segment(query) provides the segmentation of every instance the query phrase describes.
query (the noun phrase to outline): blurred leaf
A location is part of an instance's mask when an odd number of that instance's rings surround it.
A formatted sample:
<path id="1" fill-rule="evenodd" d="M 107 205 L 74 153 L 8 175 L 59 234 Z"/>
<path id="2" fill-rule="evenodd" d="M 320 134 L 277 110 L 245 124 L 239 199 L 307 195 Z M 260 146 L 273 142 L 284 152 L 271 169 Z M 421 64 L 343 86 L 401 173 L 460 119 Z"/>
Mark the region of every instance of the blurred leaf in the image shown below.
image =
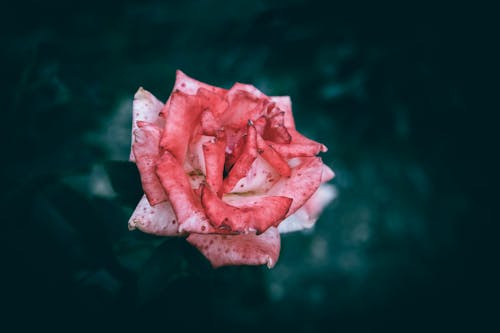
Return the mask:
<path id="1" fill-rule="evenodd" d="M 117 194 L 120 202 L 129 207 L 135 207 L 143 194 L 140 178 L 136 165 L 134 163 L 126 161 L 110 161 L 103 164 L 107 172 L 114 190 Z"/>
<path id="2" fill-rule="evenodd" d="M 59 182 L 41 192 L 38 200 L 39 204 L 37 206 L 39 210 L 38 216 L 47 216 L 44 226 L 52 228 L 50 232 L 54 235 L 59 234 L 63 227 L 74 230 L 75 236 L 82 249 L 83 255 L 90 265 L 100 267 L 98 266 L 116 265 L 115 260 L 111 245 L 111 238 L 117 236 L 115 223 L 119 223 L 120 220 L 116 218 L 118 207 L 114 206 L 114 214 L 112 211 L 112 206 L 108 201 L 104 207 L 105 201 L 87 197 L 66 185 Z M 63 248 L 68 248 L 68 243 Z M 58 224 L 53 224 L 58 220 Z"/>
<path id="3" fill-rule="evenodd" d="M 152 235 L 146 234 L 136 230 L 137 231 L 130 231 L 114 245 L 114 251 L 118 260 L 123 266 L 132 271 L 137 272 L 143 267 L 145 262 L 149 259 L 155 250 L 161 243 L 166 240 L 162 237 L 157 237 Z"/>
<path id="4" fill-rule="evenodd" d="M 142 268 L 138 280 L 138 300 L 141 305 L 153 300 L 174 283 L 178 283 L 184 279 L 199 276 L 211 270 L 209 263 L 195 248 L 187 243 L 184 238 L 169 238 L 158 247 Z"/>

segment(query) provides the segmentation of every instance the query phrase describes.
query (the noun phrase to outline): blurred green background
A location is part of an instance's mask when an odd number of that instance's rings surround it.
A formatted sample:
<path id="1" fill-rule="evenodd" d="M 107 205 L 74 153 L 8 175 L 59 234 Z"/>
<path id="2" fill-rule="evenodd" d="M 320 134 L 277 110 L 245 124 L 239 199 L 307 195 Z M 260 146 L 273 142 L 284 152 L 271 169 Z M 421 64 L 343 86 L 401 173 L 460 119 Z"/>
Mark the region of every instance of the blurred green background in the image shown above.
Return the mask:
<path id="1" fill-rule="evenodd" d="M 92 329 L 177 331 L 195 329 L 247 331 L 287 330 L 305 332 L 330 331 L 483 331 L 495 323 L 498 312 L 495 232 L 484 232 L 492 223 L 496 194 L 493 187 L 496 124 L 489 116 L 495 112 L 487 102 L 490 53 L 484 49 L 496 41 L 487 11 L 451 4 L 409 6 L 318 1 L 195 1 L 12 2 L 1 11 L 2 51 L 2 177 L 2 300 L 7 305 L 3 322 L 21 329 L 48 326 L 64 330 Z M 199 80 L 228 88 L 236 81 L 253 84 L 269 95 L 291 95 L 298 130 L 330 147 L 322 159 L 336 171 L 337 200 L 324 212 L 313 231 L 284 235 L 280 260 L 272 271 L 264 267 L 231 267 L 212 270 L 202 256 L 182 240 L 157 238 L 126 230 L 128 217 L 141 194 L 136 168 L 127 162 L 130 139 L 131 103 L 135 90 L 141 85 L 166 101 L 178 68 Z"/>

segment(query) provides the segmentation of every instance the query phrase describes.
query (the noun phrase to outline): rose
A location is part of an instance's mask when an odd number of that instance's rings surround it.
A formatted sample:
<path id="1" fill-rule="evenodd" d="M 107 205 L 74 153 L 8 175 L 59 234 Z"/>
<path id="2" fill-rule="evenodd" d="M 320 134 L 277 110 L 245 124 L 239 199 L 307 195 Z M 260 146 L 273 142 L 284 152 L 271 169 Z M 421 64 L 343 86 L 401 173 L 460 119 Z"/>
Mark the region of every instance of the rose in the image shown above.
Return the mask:
<path id="1" fill-rule="evenodd" d="M 172 236 L 187 235 L 187 241 L 199 249 L 214 267 L 241 264 L 253 265 L 266 264 L 272 268 L 278 259 L 280 248 L 280 233 L 311 227 L 325 206 L 334 196 L 333 186 L 324 184 L 335 175 L 316 155 L 327 150 L 325 146 L 301 135 L 295 128 L 289 97 L 268 97 L 251 85 L 237 83 L 228 90 L 201 83 L 178 71 L 173 91 L 165 105 L 141 87 L 136 93 L 133 104 L 133 118 L 131 160 L 136 162 L 145 194 L 129 220 L 129 228 L 157 235 Z"/>

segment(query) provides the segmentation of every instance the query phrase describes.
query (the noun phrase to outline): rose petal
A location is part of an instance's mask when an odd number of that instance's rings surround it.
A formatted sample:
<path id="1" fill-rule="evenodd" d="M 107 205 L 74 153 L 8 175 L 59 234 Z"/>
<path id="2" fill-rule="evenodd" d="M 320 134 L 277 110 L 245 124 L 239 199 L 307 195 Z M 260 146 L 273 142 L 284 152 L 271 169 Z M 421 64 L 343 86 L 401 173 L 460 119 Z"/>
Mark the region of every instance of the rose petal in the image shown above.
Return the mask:
<path id="1" fill-rule="evenodd" d="M 277 228 L 271 227 L 265 232 L 259 235 L 252 234 L 236 235 L 211 235 L 191 234 L 186 240 L 197 248 L 211 263 L 214 268 L 229 265 L 260 265 L 265 264 L 270 268 L 274 267 L 278 259 L 280 250 L 280 236 Z"/>
<path id="2" fill-rule="evenodd" d="M 256 231 L 260 233 L 272 226 L 277 226 L 285 217 L 293 199 L 281 196 L 267 196 L 258 198 L 239 207 L 232 206 L 226 203 L 208 188 L 205 185 L 202 189 L 201 201 L 207 216 L 214 227 L 235 232 L 241 232 Z"/>
<path id="3" fill-rule="evenodd" d="M 159 123 L 161 121 L 159 117 L 159 113 L 163 107 L 163 103 L 158 100 L 155 96 L 148 91 L 140 87 L 135 94 L 133 104 L 132 134 L 132 139 L 131 144 L 133 144 L 135 140 L 135 136 L 134 132 L 138 129 L 137 122 L 139 121 L 143 121 L 151 123 Z M 131 149 L 129 160 L 133 162 L 135 161 L 135 157 Z"/>
<path id="4" fill-rule="evenodd" d="M 193 175 L 203 176 L 203 180 L 206 173 L 205 160 L 203 150 L 203 145 L 214 140 L 214 136 L 197 135 L 193 135 L 191 142 L 188 147 L 189 147 L 183 167 L 186 173 Z"/>
<path id="5" fill-rule="evenodd" d="M 336 197 L 337 191 L 333 185 L 323 184 L 319 188 L 304 205 L 293 214 L 285 219 L 278 227 L 280 233 L 284 233 L 296 231 L 312 227 L 325 207 Z"/>
<path id="6" fill-rule="evenodd" d="M 132 147 L 133 154 L 136 158 L 136 162 L 140 175 L 143 190 L 148 198 L 149 202 L 153 206 L 161 202 L 168 200 L 167 196 L 156 174 L 156 161 L 159 157 L 159 142 L 161 134 L 161 130 L 156 126 L 150 123 L 142 122 L 138 122 L 139 128 L 135 129 L 134 136 L 135 140 Z"/>
<path id="7" fill-rule="evenodd" d="M 229 171 L 234 164 L 238 159 L 244 149 L 246 140 L 246 130 L 241 129 L 236 131 L 231 128 L 225 128 L 226 138 L 226 146 L 225 153 L 226 151 L 225 170 Z"/>
<path id="8" fill-rule="evenodd" d="M 316 221 L 319 216 L 324 209 L 337 195 L 337 190 L 333 185 L 329 184 L 322 184 L 316 192 L 311 197 L 302 208 L 306 211 L 311 221 Z"/>
<path id="9" fill-rule="evenodd" d="M 268 96 L 263 93 L 254 86 L 253 85 L 236 82 L 231 88 L 230 91 L 237 91 L 235 90 L 245 91 L 258 98 L 268 98 Z"/>
<path id="10" fill-rule="evenodd" d="M 176 80 L 174 86 L 173 91 L 177 90 L 182 92 L 186 94 L 193 95 L 197 93 L 198 89 L 202 88 L 215 93 L 223 97 L 228 90 L 222 88 L 210 85 L 199 81 L 188 76 L 180 70 L 176 70 Z"/>
<path id="11" fill-rule="evenodd" d="M 287 177 L 291 176 L 291 170 L 288 164 L 272 147 L 267 144 L 261 136 L 257 134 L 257 146 L 259 154 L 282 176 Z"/>
<path id="12" fill-rule="evenodd" d="M 223 131 L 219 131 L 219 135 L 214 141 L 203 144 L 203 151 L 205 164 L 206 174 L 206 182 L 210 189 L 216 193 L 220 196 L 223 177 L 224 166 L 225 152 L 225 136 Z"/>
<path id="13" fill-rule="evenodd" d="M 238 193 L 240 198 L 242 193 L 246 195 L 251 193 L 260 194 L 265 194 L 280 178 L 280 176 L 276 170 L 261 156 L 257 156 L 257 157 L 244 177 L 239 180 L 233 188 L 231 193 Z M 227 196 L 230 193 L 226 193 Z"/>
<path id="14" fill-rule="evenodd" d="M 250 123 L 248 126 L 247 134 L 245 138 L 245 144 L 243 150 L 241 154 L 236 161 L 229 172 L 228 176 L 224 179 L 222 192 L 226 193 L 231 191 L 239 180 L 247 175 L 250 168 L 252 164 L 255 160 L 258 154 L 256 144 L 256 130 Z"/>
<path id="15" fill-rule="evenodd" d="M 160 145 L 163 149 L 168 150 L 175 156 L 181 165 L 183 165 L 186 155 L 188 149 L 188 145 L 195 128 L 198 124 L 202 108 L 196 96 L 188 95 L 179 91 L 174 91 L 170 98 L 168 113 L 166 117 L 165 126 L 162 137 L 161 138 Z"/>
<path id="16" fill-rule="evenodd" d="M 237 128 L 244 128 L 249 120 L 256 120 L 264 114 L 266 110 L 266 105 L 271 102 L 267 99 L 260 99 L 247 91 L 231 88 L 228 92 L 226 96 L 229 105 L 221 119 L 222 125 Z"/>
<path id="17" fill-rule="evenodd" d="M 268 119 L 263 135 L 264 139 L 278 143 L 287 144 L 291 143 L 292 137 L 288 130 L 284 125 L 284 112 L 278 112 Z"/>
<path id="18" fill-rule="evenodd" d="M 292 144 L 305 145 L 309 145 L 318 146 L 320 152 L 327 152 L 327 149 L 328 150 L 326 146 L 320 143 L 310 139 L 304 136 L 296 130 L 294 129 L 289 129 L 289 133 L 291 136 L 291 142 Z"/>
<path id="19" fill-rule="evenodd" d="M 284 117 L 284 126 L 288 128 L 294 129 L 295 125 L 293 116 L 292 111 L 292 107 L 291 100 L 289 96 L 273 96 L 269 98 L 276 104 L 276 105 L 281 111 L 285 112 Z"/>
<path id="20" fill-rule="evenodd" d="M 200 117 L 201 125 L 201 126 L 203 134 L 213 136 L 220 128 L 221 127 L 211 111 L 206 110 L 201 113 L 201 119 Z"/>
<path id="21" fill-rule="evenodd" d="M 226 110 L 228 106 L 227 102 L 224 98 L 225 94 L 216 93 L 209 90 L 203 88 L 199 88 L 197 92 L 197 96 L 200 100 L 200 105 L 201 103 L 203 109 L 212 113 L 217 120 Z"/>
<path id="22" fill-rule="evenodd" d="M 331 180 L 335 177 L 335 174 L 333 170 L 325 164 L 323 164 L 322 173 L 321 183 L 323 183 L 327 182 Z"/>
<path id="23" fill-rule="evenodd" d="M 319 187 L 321 182 L 322 168 L 323 163 L 319 157 L 300 158 L 300 164 L 292 168 L 291 176 L 288 178 L 282 178 L 268 191 L 267 195 L 278 196 L 285 196 L 293 199 L 292 204 L 287 214 L 288 217 L 304 205 L 307 201 Z"/>
<path id="24" fill-rule="evenodd" d="M 150 205 L 145 195 L 144 195 L 138 204 L 128 222 L 130 231 L 136 228 L 146 233 L 164 236 L 176 236 L 181 234 L 178 231 L 178 224 L 177 219 L 170 202 L 166 201 L 154 206 Z"/>
<path id="25" fill-rule="evenodd" d="M 253 121 L 254 126 L 256 129 L 257 133 L 261 136 L 265 135 L 264 134 L 264 132 L 267 122 L 267 120 L 265 116 L 263 116 L 257 119 L 258 120 Z"/>
<path id="26" fill-rule="evenodd" d="M 208 220 L 198 199 L 194 194 L 187 176 L 175 157 L 170 152 L 165 151 L 157 163 L 157 168 L 156 172 L 160 180 L 163 187 L 167 192 L 169 200 L 178 219 L 180 232 L 196 232 L 201 233 L 214 232 Z"/>
<path id="27" fill-rule="evenodd" d="M 311 144 L 287 144 L 275 143 L 271 141 L 266 141 L 272 148 L 280 154 L 283 158 L 288 159 L 296 157 L 310 157 L 315 156 L 321 152 L 326 151 L 326 147 L 321 144 L 317 143 Z"/>

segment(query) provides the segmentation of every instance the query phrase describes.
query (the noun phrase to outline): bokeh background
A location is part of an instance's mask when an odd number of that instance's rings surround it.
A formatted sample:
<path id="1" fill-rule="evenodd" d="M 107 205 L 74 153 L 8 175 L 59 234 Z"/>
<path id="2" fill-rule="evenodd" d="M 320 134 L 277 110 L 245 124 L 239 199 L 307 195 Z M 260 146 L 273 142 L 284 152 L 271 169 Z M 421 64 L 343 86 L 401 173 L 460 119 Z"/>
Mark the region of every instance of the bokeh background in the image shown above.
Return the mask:
<path id="1" fill-rule="evenodd" d="M 196 1 L 161 1 L 11 2 L 1 10 L 2 62 L 2 192 L 2 279 L 3 323 L 20 330 L 47 327 L 70 331 L 88 329 L 177 331 L 193 329 L 243 331 L 289 330 L 303 332 L 334 331 L 489 331 L 498 319 L 496 233 L 491 229 L 497 194 L 493 186 L 498 148 L 493 138 L 498 124 L 491 118 L 495 110 L 488 102 L 491 53 L 485 49 L 495 43 L 492 11 L 445 3 L 428 6 L 391 5 L 299 0 L 283 1 Z M 272 271 L 264 267 L 231 267 L 212 270 L 204 259 L 181 239 L 164 239 L 127 231 L 127 218 L 141 194 L 137 171 L 127 161 L 130 138 L 131 104 L 135 90 L 141 85 L 166 101 L 178 68 L 199 80 L 228 88 L 236 81 L 253 84 L 269 95 L 291 95 L 299 131 L 329 146 L 322 159 L 336 171 L 337 199 L 328 207 L 313 230 L 283 236 L 281 259 Z"/>

